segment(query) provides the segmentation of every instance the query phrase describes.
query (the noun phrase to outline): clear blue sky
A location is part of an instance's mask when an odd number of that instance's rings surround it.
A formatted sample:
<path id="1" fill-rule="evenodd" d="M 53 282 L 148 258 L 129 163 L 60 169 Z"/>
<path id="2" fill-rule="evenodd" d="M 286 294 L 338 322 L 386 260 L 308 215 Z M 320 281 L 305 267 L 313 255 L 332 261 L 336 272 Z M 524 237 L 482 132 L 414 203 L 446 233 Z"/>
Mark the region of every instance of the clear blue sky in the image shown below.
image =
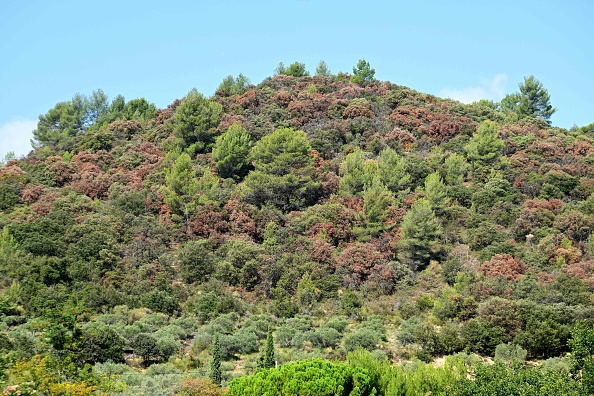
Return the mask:
<path id="1" fill-rule="evenodd" d="M 532 74 L 544 84 L 551 96 L 551 103 L 559 110 L 552 118 L 553 125 L 569 128 L 594 123 L 594 23 L 594 2 L 590 0 L 554 1 L 546 0 L 528 1 L 354 1 L 307 0 L 197 1 L 38 1 L 2 0 L 0 4 L 0 159 L 11 149 L 21 156 L 29 149 L 30 134 L 40 114 L 44 114 L 58 102 L 71 99 L 75 93 L 88 94 L 101 87 L 110 98 L 122 93 L 128 100 L 142 96 L 162 108 L 194 87 L 209 97 L 226 75 L 244 73 L 255 85 L 272 74 L 278 63 L 304 62 L 310 71 L 323 59 L 333 72 L 350 71 L 360 58 L 366 59 L 376 71 L 376 78 L 408 86 L 416 90 L 469 102 L 481 98 L 499 100 L 506 94 L 516 91 L 524 76 Z"/>

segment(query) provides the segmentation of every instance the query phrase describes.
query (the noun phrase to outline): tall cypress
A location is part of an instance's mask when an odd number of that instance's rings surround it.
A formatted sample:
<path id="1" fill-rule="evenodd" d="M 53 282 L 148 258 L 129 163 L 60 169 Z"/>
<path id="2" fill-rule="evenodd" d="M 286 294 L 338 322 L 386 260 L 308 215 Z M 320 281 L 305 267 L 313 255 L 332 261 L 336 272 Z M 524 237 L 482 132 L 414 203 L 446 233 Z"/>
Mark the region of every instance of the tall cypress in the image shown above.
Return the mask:
<path id="1" fill-rule="evenodd" d="M 272 333 L 272 329 L 269 325 L 268 332 L 264 352 L 262 358 L 262 368 L 266 369 L 270 368 L 274 368 L 276 364 L 275 357 L 274 343 Z"/>
<path id="2" fill-rule="evenodd" d="M 211 354 L 212 356 L 211 366 L 210 379 L 215 383 L 220 385 L 222 381 L 221 362 L 221 358 L 220 343 L 218 334 L 215 334 L 213 342 Z"/>

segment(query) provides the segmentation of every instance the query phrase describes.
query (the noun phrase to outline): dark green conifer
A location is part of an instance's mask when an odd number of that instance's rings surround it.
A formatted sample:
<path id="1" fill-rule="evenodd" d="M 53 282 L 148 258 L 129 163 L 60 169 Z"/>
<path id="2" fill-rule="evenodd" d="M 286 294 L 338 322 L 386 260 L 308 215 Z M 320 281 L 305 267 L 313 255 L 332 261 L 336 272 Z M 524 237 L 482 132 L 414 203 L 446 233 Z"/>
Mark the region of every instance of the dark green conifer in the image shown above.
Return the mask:
<path id="1" fill-rule="evenodd" d="M 220 385 L 222 381 L 221 360 L 220 342 L 218 334 L 215 334 L 211 353 L 212 357 L 211 366 L 210 379 L 215 383 Z"/>

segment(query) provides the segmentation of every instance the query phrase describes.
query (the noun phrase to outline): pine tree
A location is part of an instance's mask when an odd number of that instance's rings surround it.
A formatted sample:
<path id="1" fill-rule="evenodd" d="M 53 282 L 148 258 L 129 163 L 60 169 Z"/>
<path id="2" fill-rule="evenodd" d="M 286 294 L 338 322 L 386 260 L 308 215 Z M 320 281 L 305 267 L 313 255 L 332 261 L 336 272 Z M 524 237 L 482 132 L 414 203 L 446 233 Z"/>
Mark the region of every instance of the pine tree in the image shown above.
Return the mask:
<path id="1" fill-rule="evenodd" d="M 364 86 L 371 82 L 375 81 L 374 74 L 375 76 L 375 69 L 371 68 L 370 63 L 364 60 L 365 59 L 360 59 L 356 66 L 357 67 L 353 67 L 353 75 L 351 78 L 351 82 Z"/>
<path id="2" fill-rule="evenodd" d="M 220 342 L 218 334 L 215 334 L 213 342 L 212 351 L 211 353 L 212 357 L 211 366 L 210 379 L 215 383 L 220 385 L 222 381 L 221 360 Z"/>
<path id="3" fill-rule="evenodd" d="M 407 262 L 412 270 L 419 270 L 428 265 L 431 257 L 438 246 L 439 240 L 442 234 L 441 226 L 432 209 L 431 204 L 427 198 L 423 198 L 414 202 L 410 210 L 404 217 L 401 224 L 402 228 L 402 239 L 401 243 L 402 249 L 401 253 L 403 261 Z"/>
<path id="4" fill-rule="evenodd" d="M 494 163 L 499 157 L 499 150 L 505 146 L 504 141 L 498 137 L 498 125 L 491 121 L 484 121 L 478 126 L 477 131 L 473 135 L 469 142 L 464 148 L 467 154 L 468 161 L 472 164 L 474 169 L 480 166 L 488 165 Z"/>
<path id="5" fill-rule="evenodd" d="M 504 111 L 508 111 L 516 114 L 518 118 L 531 117 L 539 117 L 545 120 L 550 124 L 549 120 L 551 116 L 556 110 L 550 103 L 550 96 L 548 92 L 543 86 L 541 82 L 532 75 L 524 78 L 524 83 L 519 85 L 520 91 L 506 96 L 501 102 L 501 107 Z"/>

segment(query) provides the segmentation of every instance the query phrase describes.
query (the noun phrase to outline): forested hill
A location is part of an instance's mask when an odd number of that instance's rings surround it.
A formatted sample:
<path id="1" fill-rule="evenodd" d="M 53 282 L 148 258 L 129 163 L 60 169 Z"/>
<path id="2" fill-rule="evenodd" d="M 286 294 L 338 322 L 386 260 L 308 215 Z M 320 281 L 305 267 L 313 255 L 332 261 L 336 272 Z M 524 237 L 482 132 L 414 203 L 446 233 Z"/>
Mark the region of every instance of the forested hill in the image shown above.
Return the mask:
<path id="1" fill-rule="evenodd" d="M 374 70 L 363 60 L 350 73 L 331 74 L 322 62 L 312 77 L 301 63 L 278 67 L 277 74 L 254 86 L 242 75 L 226 78 L 211 99 L 194 90 L 162 110 L 145 99 L 108 98 L 101 90 L 60 103 L 39 118 L 33 151 L 23 159 L 8 159 L 0 170 L 0 389 L 18 384 L 56 394 L 82 394 L 86 391 L 129 394 L 170 394 L 209 384 L 192 378 L 209 377 L 213 337 L 220 337 L 223 382 L 257 371 L 259 351 L 271 327 L 277 363 L 313 358 L 345 360 L 348 352 L 366 348 L 377 362 L 417 361 L 411 367 L 448 355 L 463 351 L 468 368 L 474 358 L 512 356 L 538 361 L 563 377 L 557 382 L 576 392 L 594 391 L 594 343 L 579 344 L 575 335 L 594 337 L 594 240 L 594 124 L 568 130 L 549 125 L 553 111 L 546 88 L 531 75 L 500 103 L 482 101 L 468 105 L 374 79 Z M 590 366 L 592 384 L 583 383 L 580 370 Z M 582 360 L 564 356 L 573 349 Z"/>

